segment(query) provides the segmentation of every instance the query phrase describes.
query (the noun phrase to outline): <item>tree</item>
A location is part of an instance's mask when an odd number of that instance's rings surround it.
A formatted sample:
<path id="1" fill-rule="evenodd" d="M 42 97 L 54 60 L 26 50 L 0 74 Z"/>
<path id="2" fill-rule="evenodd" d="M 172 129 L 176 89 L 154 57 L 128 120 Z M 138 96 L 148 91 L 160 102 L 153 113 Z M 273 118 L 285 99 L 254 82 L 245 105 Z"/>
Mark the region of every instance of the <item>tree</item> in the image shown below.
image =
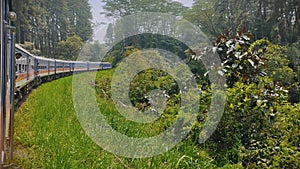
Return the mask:
<path id="1" fill-rule="evenodd" d="M 111 16 L 117 18 L 123 17 L 128 15 L 133 14 L 140 12 L 153 12 L 166 13 L 174 15 L 181 16 L 182 12 L 188 9 L 181 4 L 177 2 L 173 2 L 165 0 L 161 1 L 161 0 L 148 1 L 144 0 L 122 0 L 118 1 L 110 0 L 105 0 L 104 11 L 103 13 L 107 16 Z M 175 31 L 169 29 L 168 25 L 173 24 L 175 20 L 169 20 L 165 19 L 163 23 L 158 22 L 160 21 L 155 22 L 154 20 L 149 20 L 149 22 L 145 21 L 145 16 L 137 16 L 132 23 L 128 23 L 129 20 L 124 21 L 120 20 L 114 25 L 109 25 L 107 33 L 107 40 L 111 41 L 112 39 L 115 41 L 120 41 L 127 36 L 123 33 L 135 31 L 133 32 L 137 33 L 142 31 L 140 30 L 150 30 L 154 27 L 161 30 L 159 31 L 165 33 L 163 34 L 167 34 L 171 31 Z M 134 40 L 136 44 L 142 43 L 140 37 L 136 36 Z M 137 28 L 134 31 L 133 28 Z M 113 29 L 110 28 L 113 27 Z"/>
<path id="2" fill-rule="evenodd" d="M 57 55 L 61 58 L 60 59 L 72 60 L 76 60 L 84 44 L 82 40 L 79 36 L 75 35 L 70 37 L 69 37 L 65 40 L 59 42 L 58 45 Z"/>
<path id="3" fill-rule="evenodd" d="M 299 32 L 300 18 L 299 1 L 289 0 L 272 0 L 268 1 L 260 0 L 252 0 L 248 1 L 244 0 L 215 0 L 211 1 L 203 0 L 197 0 L 194 4 L 191 10 L 190 10 L 184 14 L 185 18 L 203 29 L 203 31 L 211 36 L 215 36 L 225 30 L 230 30 L 233 36 L 237 32 L 239 27 L 245 26 L 249 31 L 253 33 L 255 40 L 263 38 L 267 38 L 272 42 L 278 44 L 288 44 L 293 43 L 300 39 Z"/>
<path id="4" fill-rule="evenodd" d="M 182 5 L 181 3 L 164 0 L 154 0 L 150 1 L 146 0 L 117 0 L 119 1 L 111 0 L 102 0 L 105 4 L 103 8 L 104 8 L 105 12 L 103 13 L 107 16 L 111 16 L 117 18 L 132 14 L 139 12 L 158 12 L 167 13 L 175 15 L 180 15 L 183 11 L 187 9 L 187 8 Z"/>
<path id="5" fill-rule="evenodd" d="M 297 78 L 300 82 L 300 41 L 299 41 L 295 43 L 294 43 L 289 46 L 288 45 L 287 52 L 287 56 L 290 61 L 289 66 L 290 67 L 297 73 Z"/>
<path id="6" fill-rule="evenodd" d="M 83 41 L 87 41 L 91 36 L 93 32 L 92 31 L 92 25 L 91 18 L 92 20 L 91 8 L 89 5 L 88 0 L 68 0 L 67 4 L 68 8 L 68 15 L 69 13 L 68 19 L 70 23 L 70 32 L 75 34 L 79 36 Z"/>
<path id="7" fill-rule="evenodd" d="M 80 54 L 82 58 L 84 58 L 89 61 L 96 62 L 102 61 L 103 58 L 105 54 L 104 52 L 106 51 L 104 45 L 99 43 L 99 41 L 94 41 L 96 42 L 89 42 L 85 43 L 84 47 L 82 49 Z"/>
<path id="8" fill-rule="evenodd" d="M 260 45 L 251 44 L 252 34 L 248 33 L 243 27 L 232 39 L 229 34 L 231 33 L 227 32 L 217 37 L 216 42 L 215 40 L 213 49 L 206 48 L 205 52 L 197 51 L 192 51 L 192 57 L 196 59 L 196 60 L 207 54 L 211 52 L 216 52 L 219 56 L 221 60 L 223 70 L 219 70 L 225 74 L 227 83 L 231 88 L 236 82 L 241 81 L 244 83 L 252 83 L 258 81 L 257 76 L 264 76 L 267 74 L 263 70 L 264 62 L 266 59 L 263 55 L 265 49 L 268 44 L 261 43 Z"/>
<path id="9" fill-rule="evenodd" d="M 197 26 L 205 33 L 210 36 L 214 37 L 218 35 L 222 30 L 220 30 L 218 23 L 215 21 L 217 13 L 215 12 L 214 5 L 215 1 L 211 0 L 211 1 L 202 0 L 198 0 L 193 4 L 192 8 L 183 13 L 184 18 Z"/>
<path id="10" fill-rule="evenodd" d="M 61 11 L 68 11 L 67 8 L 67 4 L 66 0 L 61 1 L 59 0 L 54 0 L 50 1 L 46 1 L 46 7 L 45 7 L 49 13 L 49 14 L 46 19 L 47 21 L 48 30 L 46 33 L 47 40 L 47 44 L 49 48 L 49 55 L 52 56 L 57 53 L 57 46 L 59 41 L 63 40 L 67 37 L 68 27 L 69 24 L 65 14 Z"/>
<path id="11" fill-rule="evenodd" d="M 13 0 L 13 10 L 16 11 L 18 17 L 15 25 L 17 29 L 16 35 L 16 39 L 17 43 L 28 41 L 28 39 L 32 39 L 30 37 L 30 30 L 32 30 L 33 26 L 32 20 L 33 22 L 36 18 L 32 15 L 36 14 L 34 13 L 41 10 L 39 8 L 39 4 L 41 4 L 44 2 L 42 1 L 39 3 L 34 3 L 34 1 L 32 0 L 28 1 L 22 0 Z"/>
<path id="12" fill-rule="evenodd" d="M 272 44 L 270 41 L 263 39 L 251 43 L 251 36 L 245 29 L 241 29 L 234 38 L 230 38 L 230 33 L 227 32 L 217 37 L 213 50 L 205 50 L 204 55 L 215 50 L 220 57 L 223 70 L 228 85 L 226 94 L 227 102 L 223 116 L 215 132 L 211 137 L 206 144 L 210 147 L 210 151 L 221 167 L 228 160 L 234 163 L 242 162 L 245 167 L 266 167 L 287 165 L 290 166 L 299 166 L 296 162 L 296 157 L 291 153 L 280 152 L 272 147 L 278 146 L 279 142 L 272 138 L 274 135 L 278 136 L 278 125 L 288 125 L 282 118 L 291 116 L 287 109 L 279 111 L 280 107 L 289 104 L 290 108 L 295 112 L 294 107 L 288 103 L 288 91 L 295 82 L 295 74 L 292 69 L 288 67 L 289 61 L 286 56 L 285 47 Z M 282 154 L 287 154 L 291 160 L 292 164 L 288 164 L 290 160 L 284 160 L 277 163 L 272 163 L 274 153 Z M 295 150 L 294 143 L 283 146 Z M 201 119 L 205 119 L 206 114 L 204 113 L 199 115 Z M 197 58 L 197 51 L 192 51 L 195 56 L 192 58 Z M 209 96 L 205 102 L 209 102 L 211 96 Z M 297 130 L 295 135 L 300 135 Z M 207 91 L 211 88 L 206 87 Z"/>
<path id="13" fill-rule="evenodd" d="M 92 17 L 88 0 L 81 1 L 79 0 L 75 2 L 72 0 L 30 0 L 26 1 L 22 0 L 13 0 L 13 9 L 17 12 L 18 18 L 16 25 L 17 30 L 16 37 L 16 43 L 25 43 L 25 41 L 33 43 L 35 47 L 40 50 L 42 55 L 45 55 L 51 57 L 57 53 L 57 48 L 58 42 L 62 40 L 66 40 L 67 36 L 77 35 L 86 41 L 92 34 L 91 19 Z"/>
<path id="14" fill-rule="evenodd" d="M 105 39 L 105 43 L 109 46 L 113 44 L 114 40 L 114 34 L 113 25 L 114 24 L 110 23 L 109 24 L 106 31 Z"/>
<path id="15" fill-rule="evenodd" d="M 299 84 L 295 84 L 290 90 L 290 101 L 293 103 L 299 103 L 300 101 L 300 96 L 299 98 L 300 92 L 300 41 L 294 43 L 289 46 L 288 45 L 287 52 L 287 56 L 290 61 L 289 66 L 289 67 L 293 69 L 294 72 L 296 72 L 297 77 L 296 79 L 298 83 Z"/>

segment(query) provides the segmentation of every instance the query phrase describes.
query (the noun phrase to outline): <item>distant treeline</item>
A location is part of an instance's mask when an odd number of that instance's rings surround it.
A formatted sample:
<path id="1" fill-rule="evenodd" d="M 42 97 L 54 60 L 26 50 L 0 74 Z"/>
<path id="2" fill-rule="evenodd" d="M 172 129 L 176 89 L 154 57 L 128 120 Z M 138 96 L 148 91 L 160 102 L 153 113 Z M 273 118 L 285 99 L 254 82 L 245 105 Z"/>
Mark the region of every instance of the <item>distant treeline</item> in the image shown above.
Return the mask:
<path id="1" fill-rule="evenodd" d="M 158 12 L 167 13 L 175 15 L 181 15 L 185 19 L 200 27 L 202 31 L 212 38 L 215 37 L 226 30 L 230 30 L 234 35 L 239 27 L 245 26 L 248 30 L 254 34 L 256 39 L 266 38 L 274 43 L 289 44 L 296 42 L 300 39 L 300 1 L 290 0 L 267 0 L 269 1 L 261 0 L 195 0 L 193 5 L 190 9 L 177 2 L 172 2 L 165 0 L 155 0 L 151 1 L 143 0 L 124 0 L 120 1 L 110 0 L 104 0 L 105 4 L 104 8 L 106 16 L 112 16 L 118 18 L 138 12 Z"/>
<path id="2" fill-rule="evenodd" d="M 103 12 L 106 16 L 118 18 L 139 12 L 155 12 L 166 13 L 182 17 L 201 29 L 213 43 L 219 35 L 226 34 L 230 37 L 234 37 L 239 29 L 244 28 L 253 35 L 252 42 L 261 39 L 267 39 L 272 43 L 287 46 L 287 58 L 291 61 L 289 66 L 300 76 L 300 1 L 290 0 L 270 0 L 268 1 L 262 0 L 196 0 L 190 9 L 177 2 L 162 0 L 155 0 L 151 1 L 143 0 L 124 0 L 120 1 L 110 0 L 104 0 L 105 3 Z M 130 37 L 114 47 L 114 51 L 110 55 L 114 58 L 112 62 L 117 61 L 122 58 L 122 52 L 125 46 L 129 46 L 138 48 L 159 47 L 164 49 L 168 48 L 182 57 L 182 50 L 185 50 L 176 42 L 162 37 L 158 40 L 156 36 L 149 36 L 139 35 L 141 36 Z M 109 24 L 105 38 L 107 44 L 112 44 L 122 35 L 120 30 L 126 29 L 119 25 L 113 24 Z M 144 24 L 144 29 L 149 29 L 146 27 L 153 27 L 153 25 Z M 166 21 L 165 26 L 167 28 L 168 21 Z M 187 27 L 185 32 L 189 31 Z"/>
<path id="3" fill-rule="evenodd" d="M 88 40 L 92 34 L 92 25 L 91 18 L 92 20 L 91 8 L 88 3 L 88 0 L 13 0 L 13 9 L 17 14 L 18 18 L 17 22 L 14 23 L 16 27 L 16 43 L 20 43 L 31 42 L 33 48 L 38 50 L 39 54 L 51 57 L 56 57 L 60 55 L 59 47 L 58 46 L 61 41 L 63 42 L 67 40 L 68 37 L 76 37 L 72 39 L 78 39 L 82 41 Z"/>

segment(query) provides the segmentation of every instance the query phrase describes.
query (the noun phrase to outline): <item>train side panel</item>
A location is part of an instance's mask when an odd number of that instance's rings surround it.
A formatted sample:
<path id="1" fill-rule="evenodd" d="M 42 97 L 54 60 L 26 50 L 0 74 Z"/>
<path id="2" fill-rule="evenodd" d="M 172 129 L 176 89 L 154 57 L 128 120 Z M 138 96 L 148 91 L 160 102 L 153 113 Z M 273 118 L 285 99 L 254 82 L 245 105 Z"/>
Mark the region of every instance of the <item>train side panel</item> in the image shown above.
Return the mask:
<path id="1" fill-rule="evenodd" d="M 22 51 L 17 48 L 16 47 L 16 52 L 20 52 L 22 55 L 22 57 L 21 58 L 16 60 L 16 65 L 17 69 L 16 74 L 16 86 L 17 88 L 21 88 L 29 83 L 35 79 L 35 59 L 32 54 L 25 52 L 27 51 Z"/>
<path id="2" fill-rule="evenodd" d="M 101 68 L 104 69 L 111 69 L 112 68 L 111 63 L 107 62 L 101 62 Z"/>
<path id="3" fill-rule="evenodd" d="M 40 81 L 48 81 L 64 76 L 70 75 L 74 72 L 95 71 L 105 69 L 110 69 L 112 65 L 108 62 L 96 62 L 74 61 L 69 61 L 56 59 L 52 59 L 33 55 L 18 45 L 16 45 L 16 52 L 20 52 L 23 56 L 21 58 L 16 60 L 16 88 L 19 89 L 30 86 L 35 86 L 39 85 Z"/>

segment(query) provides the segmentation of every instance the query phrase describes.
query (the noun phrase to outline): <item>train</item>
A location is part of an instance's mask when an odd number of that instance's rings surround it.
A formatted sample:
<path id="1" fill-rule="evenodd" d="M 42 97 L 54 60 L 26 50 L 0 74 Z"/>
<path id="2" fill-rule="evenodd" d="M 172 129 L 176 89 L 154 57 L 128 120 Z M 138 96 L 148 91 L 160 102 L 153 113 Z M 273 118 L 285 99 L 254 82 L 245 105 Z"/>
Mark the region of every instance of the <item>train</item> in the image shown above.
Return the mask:
<path id="1" fill-rule="evenodd" d="M 111 63 L 107 62 L 100 62 L 78 61 L 71 61 L 56 59 L 47 58 L 39 56 L 35 56 L 23 48 L 19 44 L 15 44 L 15 55 L 17 54 L 22 57 L 16 58 L 15 67 L 16 76 L 15 81 L 15 102 L 17 102 L 32 89 L 40 85 L 41 83 L 50 81 L 61 77 L 68 76 L 74 73 L 84 72 L 89 71 L 95 71 L 107 69 L 112 68 Z"/>

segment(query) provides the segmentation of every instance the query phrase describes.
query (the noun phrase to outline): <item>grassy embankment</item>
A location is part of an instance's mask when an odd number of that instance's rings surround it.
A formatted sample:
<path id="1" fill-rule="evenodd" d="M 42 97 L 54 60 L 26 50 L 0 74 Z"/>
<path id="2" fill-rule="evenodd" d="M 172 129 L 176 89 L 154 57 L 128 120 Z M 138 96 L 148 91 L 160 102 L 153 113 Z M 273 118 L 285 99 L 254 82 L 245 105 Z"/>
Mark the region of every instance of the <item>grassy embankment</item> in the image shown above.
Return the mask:
<path id="1" fill-rule="evenodd" d="M 105 151 L 97 145 L 86 135 L 79 122 L 73 107 L 72 96 L 72 77 L 67 77 L 52 82 L 44 84 L 32 93 L 18 111 L 15 117 L 15 134 L 14 163 L 18 166 L 25 168 L 120 168 L 213 168 L 217 168 L 213 163 L 213 159 L 202 149 L 194 145 L 188 139 L 182 142 L 166 153 L 150 158 L 136 159 L 124 158 Z M 108 101 L 104 99 L 99 95 L 98 101 L 101 108 L 101 112 L 106 115 L 110 124 L 119 131 L 127 131 L 127 134 L 132 135 L 138 134 L 140 136 L 156 133 L 160 125 L 153 127 L 153 125 L 135 125 L 132 123 L 125 122 L 114 107 L 112 101 Z M 113 69 L 106 71 L 102 71 L 97 74 L 97 81 L 106 81 L 112 77 Z M 228 165 L 226 168 L 237 168 L 240 166 L 232 166 Z"/>

